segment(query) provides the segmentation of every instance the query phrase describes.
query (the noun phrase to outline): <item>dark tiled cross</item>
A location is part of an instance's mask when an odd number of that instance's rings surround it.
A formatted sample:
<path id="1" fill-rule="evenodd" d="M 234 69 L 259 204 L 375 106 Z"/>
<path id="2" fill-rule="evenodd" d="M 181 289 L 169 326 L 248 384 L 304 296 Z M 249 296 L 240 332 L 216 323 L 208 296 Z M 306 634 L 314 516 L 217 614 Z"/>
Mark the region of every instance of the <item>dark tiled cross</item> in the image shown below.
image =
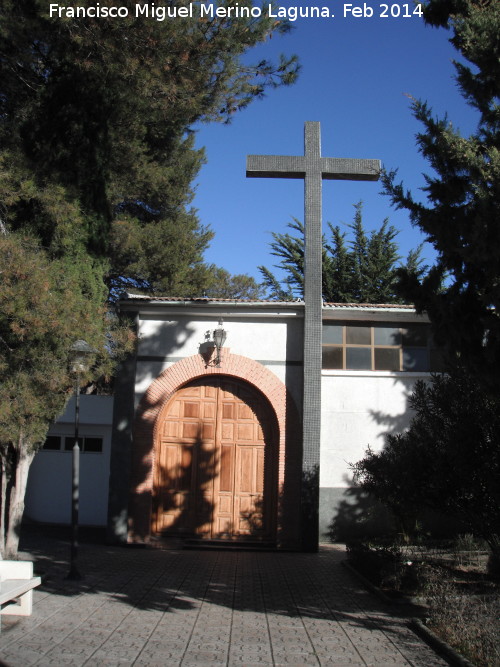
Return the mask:
<path id="1" fill-rule="evenodd" d="M 318 545 L 318 501 L 321 413 L 321 349 L 322 315 L 322 180 L 357 180 L 376 181 L 379 177 L 381 165 L 379 160 L 369 159 L 327 158 L 321 156 L 320 122 L 305 122 L 305 148 L 303 156 L 277 156 L 247 155 L 247 177 L 256 177 L 304 179 L 305 192 L 305 252 L 304 285 L 305 314 L 304 318 L 303 441 L 302 466 L 302 524 L 301 531 L 303 546 L 305 550 L 316 550 Z"/>

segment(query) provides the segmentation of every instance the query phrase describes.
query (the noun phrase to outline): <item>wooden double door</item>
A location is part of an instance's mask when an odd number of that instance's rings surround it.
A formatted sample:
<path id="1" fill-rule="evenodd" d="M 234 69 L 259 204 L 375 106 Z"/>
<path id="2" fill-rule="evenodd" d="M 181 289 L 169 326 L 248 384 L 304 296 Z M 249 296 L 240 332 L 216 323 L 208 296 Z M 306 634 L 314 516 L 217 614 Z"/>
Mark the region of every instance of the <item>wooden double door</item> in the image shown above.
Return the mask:
<path id="1" fill-rule="evenodd" d="M 273 410 L 265 397 L 249 384 L 224 376 L 214 376 L 208 379 L 199 379 L 178 390 L 160 414 L 157 431 L 154 494 L 153 531 L 157 533 L 190 534 L 209 539 L 275 539 L 276 520 L 277 425 Z"/>

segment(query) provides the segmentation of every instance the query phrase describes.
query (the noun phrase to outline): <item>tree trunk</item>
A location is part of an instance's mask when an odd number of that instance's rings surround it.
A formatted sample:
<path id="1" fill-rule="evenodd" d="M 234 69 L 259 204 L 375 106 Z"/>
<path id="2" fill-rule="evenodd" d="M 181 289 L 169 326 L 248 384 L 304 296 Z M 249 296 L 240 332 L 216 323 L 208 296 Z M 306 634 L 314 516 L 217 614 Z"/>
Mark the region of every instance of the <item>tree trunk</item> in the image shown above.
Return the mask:
<path id="1" fill-rule="evenodd" d="M 10 559 L 17 558 L 18 547 L 19 543 L 21 524 L 24 511 L 24 502 L 29 470 L 31 464 L 35 453 L 21 437 L 18 442 L 17 459 L 14 464 L 12 472 L 12 484 L 10 490 L 8 505 L 8 513 L 5 540 L 5 546 L 3 552 L 3 557 Z"/>

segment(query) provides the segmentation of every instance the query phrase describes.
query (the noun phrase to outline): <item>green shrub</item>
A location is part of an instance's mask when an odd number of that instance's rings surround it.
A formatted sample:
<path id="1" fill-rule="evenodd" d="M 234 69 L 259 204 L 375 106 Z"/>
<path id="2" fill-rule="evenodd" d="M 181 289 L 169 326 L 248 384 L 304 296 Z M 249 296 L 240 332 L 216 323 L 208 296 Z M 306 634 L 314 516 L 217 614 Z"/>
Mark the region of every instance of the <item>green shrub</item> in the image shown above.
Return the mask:
<path id="1" fill-rule="evenodd" d="M 407 534 L 426 510 L 437 511 L 452 519 L 459 518 L 470 533 L 485 540 L 493 553 L 500 561 L 500 395 L 488 394 L 473 378 L 462 371 L 457 370 L 452 374 L 433 377 L 430 383 L 417 382 L 408 402 L 415 413 L 408 430 L 399 434 L 388 434 L 384 448 L 379 452 L 368 450 L 364 459 L 352 466 L 355 480 L 365 492 L 372 495 L 392 510 Z"/>

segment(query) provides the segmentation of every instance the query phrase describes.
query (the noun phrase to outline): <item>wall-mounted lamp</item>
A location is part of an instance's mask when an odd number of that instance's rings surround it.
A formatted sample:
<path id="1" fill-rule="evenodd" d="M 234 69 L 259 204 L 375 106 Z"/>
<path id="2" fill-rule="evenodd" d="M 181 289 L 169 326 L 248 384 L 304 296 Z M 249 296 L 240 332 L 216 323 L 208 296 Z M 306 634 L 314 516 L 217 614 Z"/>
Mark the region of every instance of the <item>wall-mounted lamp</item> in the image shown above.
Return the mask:
<path id="1" fill-rule="evenodd" d="M 227 335 L 226 331 L 223 328 L 223 321 L 221 317 L 218 324 L 218 328 L 213 331 L 213 339 L 215 346 L 216 352 L 216 356 L 214 360 L 214 366 L 220 367 L 221 359 L 221 349 L 226 341 Z"/>

